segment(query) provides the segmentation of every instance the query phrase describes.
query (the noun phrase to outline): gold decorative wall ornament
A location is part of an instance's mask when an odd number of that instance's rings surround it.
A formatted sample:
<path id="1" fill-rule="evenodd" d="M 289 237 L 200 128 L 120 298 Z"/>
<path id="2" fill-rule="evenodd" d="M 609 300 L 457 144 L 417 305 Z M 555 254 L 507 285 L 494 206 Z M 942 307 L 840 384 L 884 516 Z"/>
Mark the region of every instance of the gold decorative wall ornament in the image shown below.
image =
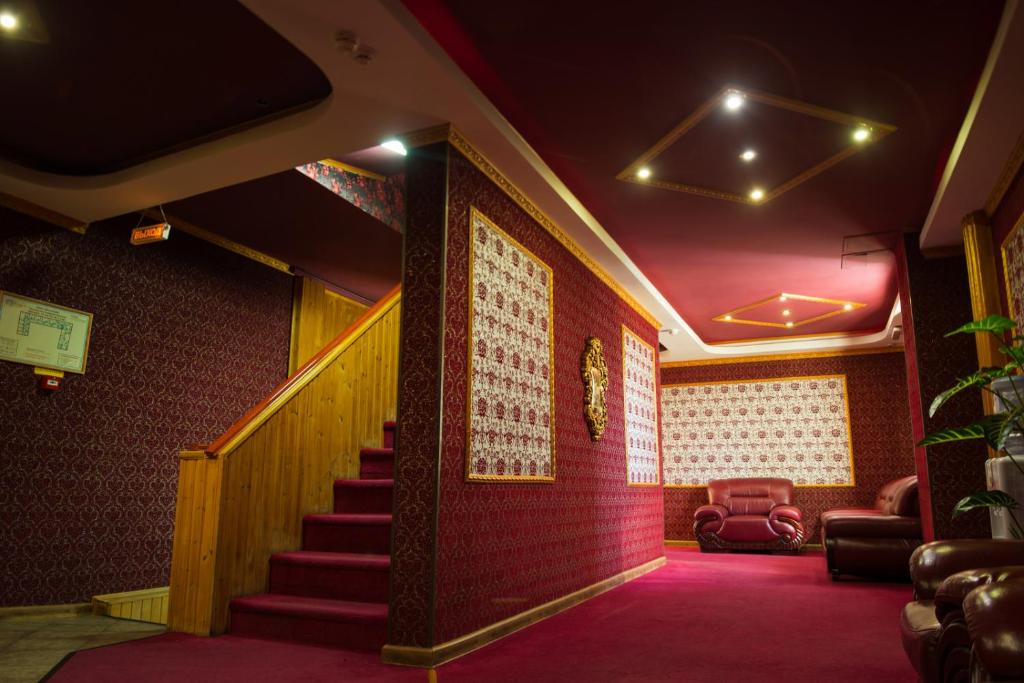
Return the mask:
<path id="1" fill-rule="evenodd" d="M 592 441 L 599 441 L 603 434 L 607 420 L 607 407 L 605 397 L 608 385 L 608 372 L 603 352 L 603 347 L 600 339 L 596 337 L 589 337 L 586 341 L 583 354 L 581 358 L 581 375 L 584 386 L 584 414 L 590 433 Z"/>

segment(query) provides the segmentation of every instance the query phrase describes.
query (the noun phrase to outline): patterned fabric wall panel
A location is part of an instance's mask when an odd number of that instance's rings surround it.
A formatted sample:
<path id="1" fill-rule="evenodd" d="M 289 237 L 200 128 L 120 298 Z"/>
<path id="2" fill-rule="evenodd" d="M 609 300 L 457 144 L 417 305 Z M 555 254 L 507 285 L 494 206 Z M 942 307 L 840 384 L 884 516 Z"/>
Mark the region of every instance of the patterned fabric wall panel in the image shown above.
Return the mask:
<path id="1" fill-rule="evenodd" d="M 627 488 L 620 325 L 625 324 L 649 345 L 657 344 L 657 330 L 617 296 L 465 157 L 452 150 L 449 171 L 448 221 L 445 314 L 444 408 L 438 528 L 435 643 L 446 641 L 577 590 L 663 555 L 663 501 L 661 487 Z M 515 483 L 492 485 L 466 480 L 468 313 L 469 278 L 468 272 L 470 208 L 474 206 L 553 270 L 555 352 L 554 371 L 557 480 L 547 484 Z M 601 338 L 610 375 L 606 398 L 609 418 L 602 440 L 592 443 L 583 414 L 579 360 L 587 336 Z"/>
<path id="2" fill-rule="evenodd" d="M 469 297 L 470 351 L 468 361 L 470 377 L 468 403 L 470 408 L 467 462 L 468 479 L 488 481 L 551 481 L 555 479 L 553 364 L 554 359 L 553 278 L 550 268 L 475 209 L 470 213 L 470 285 L 473 295 Z"/>
<path id="3" fill-rule="evenodd" d="M 1024 222 L 1018 222 L 1010 232 L 1002 245 L 1003 275 L 1007 290 L 1006 295 L 1009 306 L 1009 317 L 1016 321 L 1024 321 L 1024 232 L 1021 228 Z"/>
<path id="4" fill-rule="evenodd" d="M 658 485 L 661 473 L 659 450 L 657 368 L 657 356 L 655 348 L 623 325 L 622 330 L 624 403 L 626 432 L 627 484 L 632 485 Z"/>
<path id="5" fill-rule="evenodd" d="M 878 489 L 890 480 L 915 472 L 904 359 L 902 353 L 880 353 L 869 355 L 686 367 L 663 367 L 661 371 L 662 395 L 668 391 L 667 385 L 724 381 L 761 380 L 784 376 L 846 375 L 852 441 L 856 465 L 856 485 L 851 487 L 803 487 L 795 491 L 796 504 L 802 509 L 811 542 L 820 542 L 818 524 L 820 513 L 828 509 L 843 507 L 872 507 Z M 665 538 L 673 540 L 693 540 L 692 528 L 694 510 L 708 501 L 706 488 L 669 488 L 666 473 L 665 502 Z M 667 449 L 663 456 L 668 464 Z"/>
<path id="6" fill-rule="evenodd" d="M 1014 231 L 1020 232 L 1019 228 L 1024 224 L 1024 166 L 1017 173 L 1010 184 L 1000 203 L 991 217 L 993 240 L 996 245 L 1003 245 Z M 1012 317 L 1015 313 L 1008 304 L 1008 281 L 1006 277 L 1005 260 L 997 268 L 1000 284 L 1000 294 L 1003 299 L 1003 312 Z"/>
<path id="7" fill-rule="evenodd" d="M 705 486 L 709 480 L 731 477 L 779 477 L 792 480 L 796 486 L 851 486 L 854 482 L 853 450 L 849 430 L 849 415 L 845 375 L 795 377 L 663 386 L 662 395 L 666 486 Z"/>
<path id="8" fill-rule="evenodd" d="M 316 181 L 321 185 L 397 231 L 404 230 L 406 216 L 405 175 L 400 174 L 381 180 L 354 173 L 321 162 L 314 162 L 298 166 L 296 170 Z"/>
<path id="9" fill-rule="evenodd" d="M 0 574 L 0 606 L 82 602 L 94 595 L 168 585 L 179 449 L 214 438 L 282 381 L 287 373 L 293 278 L 178 231 L 165 243 L 131 247 L 127 236 L 135 220 L 94 223 L 84 237 L 0 210 L 0 288 L 94 313 L 87 374 L 68 377 L 60 393 L 41 395 L 29 366 L 0 361 L 0 555 L 5 566 Z"/>

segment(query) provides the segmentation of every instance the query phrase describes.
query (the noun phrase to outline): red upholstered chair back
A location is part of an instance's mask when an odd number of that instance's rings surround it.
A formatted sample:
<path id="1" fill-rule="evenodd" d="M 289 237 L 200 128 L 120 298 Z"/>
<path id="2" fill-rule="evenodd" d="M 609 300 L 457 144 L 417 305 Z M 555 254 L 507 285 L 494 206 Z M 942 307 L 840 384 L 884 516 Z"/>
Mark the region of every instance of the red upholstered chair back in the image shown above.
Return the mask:
<path id="1" fill-rule="evenodd" d="M 790 480 L 781 478 L 734 478 L 730 479 L 712 480 L 707 484 L 710 504 L 718 504 L 727 508 L 732 515 L 768 515 L 772 508 L 778 505 L 788 505 L 792 503 L 793 484 Z"/>
<path id="2" fill-rule="evenodd" d="M 875 508 L 883 514 L 914 517 L 920 516 L 918 501 L 918 480 L 916 476 L 908 476 L 888 482 L 880 491 L 876 499 Z"/>

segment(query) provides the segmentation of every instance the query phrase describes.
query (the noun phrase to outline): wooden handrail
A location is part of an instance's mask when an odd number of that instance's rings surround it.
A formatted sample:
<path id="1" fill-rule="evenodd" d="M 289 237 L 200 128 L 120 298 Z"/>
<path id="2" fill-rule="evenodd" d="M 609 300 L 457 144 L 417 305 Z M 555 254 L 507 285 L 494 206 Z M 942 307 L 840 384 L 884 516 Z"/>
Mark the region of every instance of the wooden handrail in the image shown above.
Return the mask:
<path id="1" fill-rule="evenodd" d="M 219 437 L 204 449 L 207 457 L 215 458 L 229 454 L 288 401 L 292 397 L 312 380 L 346 349 L 369 327 L 385 314 L 390 307 L 401 295 L 401 286 L 397 285 L 374 305 L 277 387 L 266 397 L 234 423 Z"/>

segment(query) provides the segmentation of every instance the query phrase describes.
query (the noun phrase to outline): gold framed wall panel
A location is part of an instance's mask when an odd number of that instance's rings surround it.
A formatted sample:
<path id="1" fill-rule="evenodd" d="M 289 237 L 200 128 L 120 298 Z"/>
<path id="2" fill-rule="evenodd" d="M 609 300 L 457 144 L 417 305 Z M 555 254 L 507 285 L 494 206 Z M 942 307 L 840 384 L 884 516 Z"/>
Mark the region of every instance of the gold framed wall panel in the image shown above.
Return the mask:
<path id="1" fill-rule="evenodd" d="M 540 259 L 474 207 L 470 208 L 469 280 L 467 334 L 466 481 L 553 483 L 556 473 L 554 367 L 553 271 Z"/>
<path id="2" fill-rule="evenodd" d="M 623 323 L 621 327 L 622 344 L 624 435 L 624 444 L 626 455 L 627 486 L 634 487 L 660 486 L 661 482 L 661 471 L 660 442 L 658 430 L 657 367 L 657 351 Z M 647 461 L 647 465 L 653 464 L 653 481 L 634 481 L 634 467 L 636 460 Z M 646 371 L 645 365 L 649 357 L 650 386 L 645 388 L 641 374 Z M 650 478 L 650 471 L 644 472 L 642 466 L 636 466 L 640 471 L 636 479 Z M 650 415 L 646 417 L 642 414 L 646 398 L 650 399 Z M 634 438 L 637 442 L 637 448 L 633 450 Z M 653 458 L 653 463 L 648 462 Z"/>
<path id="3" fill-rule="evenodd" d="M 688 429 L 686 436 L 691 441 L 696 441 L 700 435 L 710 441 L 712 437 L 708 437 L 708 428 L 691 423 L 699 416 L 689 413 L 684 417 L 680 406 L 672 404 L 679 395 L 675 390 L 726 385 L 762 385 L 807 382 L 838 380 L 841 385 L 841 395 L 842 413 L 835 418 L 836 422 L 844 427 L 839 434 L 829 434 L 833 439 L 837 439 L 841 442 L 845 441 L 844 462 L 849 477 L 844 481 L 805 483 L 785 472 L 778 472 L 778 466 L 773 470 L 761 473 L 740 472 L 733 474 L 730 469 L 741 469 L 741 467 L 733 464 L 736 453 L 722 454 L 724 465 L 714 468 L 721 470 L 720 475 L 712 478 L 726 478 L 734 476 L 780 476 L 794 480 L 794 486 L 805 488 L 851 488 L 856 486 L 855 467 L 853 449 L 852 429 L 849 410 L 848 383 L 846 374 L 784 377 L 742 380 L 722 380 L 663 385 L 661 406 L 662 420 L 662 441 L 664 469 L 663 478 L 665 488 L 705 488 L 708 481 L 679 483 L 675 472 L 677 465 L 682 465 L 682 459 L 687 449 L 675 442 L 682 441 L 681 432 L 670 431 Z M 776 442 L 769 450 L 777 450 L 780 441 L 787 436 L 796 439 L 804 438 L 791 423 L 803 420 L 798 417 L 778 418 L 792 431 L 778 435 L 779 425 L 765 425 L 758 430 L 776 429 Z M 733 403 L 728 409 L 728 414 L 719 409 L 718 418 L 731 418 L 731 410 L 736 410 L 739 416 L 727 421 L 740 430 L 740 439 L 752 441 L 749 433 L 743 435 L 742 428 L 737 426 L 746 419 L 742 408 Z M 759 449 L 753 449 L 749 445 L 744 447 L 749 451 L 757 451 L 756 456 L 763 463 L 773 455 L 778 457 L 779 453 L 764 453 L 764 445 Z M 795 453 L 793 459 L 799 463 L 804 462 L 808 454 Z M 747 463 L 749 459 L 755 457 L 754 452 L 740 454 L 742 462 Z M 714 433 L 715 437 L 721 436 L 721 441 L 731 441 L 724 430 L 721 434 Z M 810 453 L 812 458 L 822 457 L 817 461 L 823 461 L 824 453 Z M 705 429 L 705 434 L 694 436 L 693 430 Z M 717 462 L 717 454 L 712 458 L 705 457 L 706 462 Z M 695 463 L 691 454 L 686 454 L 685 458 L 689 460 L 691 464 Z M 706 418 L 715 417 L 714 412 L 701 415 Z M 805 422 L 805 429 L 813 429 L 809 422 Z M 808 409 L 813 413 L 813 405 L 808 404 Z M 836 450 L 831 454 L 836 456 L 840 452 Z M 822 436 L 812 434 L 816 440 Z M 742 460 L 744 455 L 748 456 L 748 460 Z M 839 407 L 832 413 L 839 413 Z M 763 440 L 768 440 L 763 436 L 758 436 Z M 686 420 L 691 422 L 688 427 Z M 672 470 L 670 479 L 670 466 Z M 809 390 L 815 390 L 813 386 Z"/>

